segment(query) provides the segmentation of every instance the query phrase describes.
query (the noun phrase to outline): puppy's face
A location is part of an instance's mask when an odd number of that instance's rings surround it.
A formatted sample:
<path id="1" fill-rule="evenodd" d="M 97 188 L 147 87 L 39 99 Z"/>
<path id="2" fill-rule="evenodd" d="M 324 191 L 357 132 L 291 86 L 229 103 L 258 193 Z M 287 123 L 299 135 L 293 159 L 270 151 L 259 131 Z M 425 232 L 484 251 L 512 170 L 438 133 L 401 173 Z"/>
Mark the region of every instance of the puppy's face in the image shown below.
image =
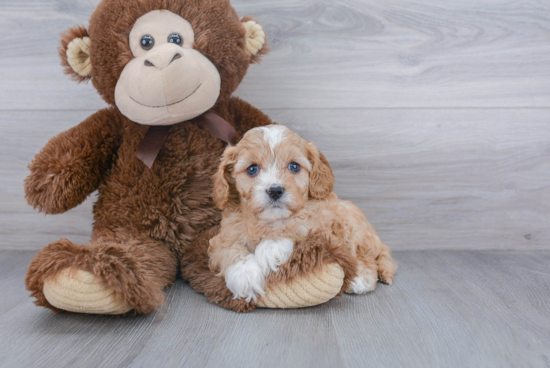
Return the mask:
<path id="1" fill-rule="evenodd" d="M 306 143 L 298 136 L 283 126 L 274 125 L 267 127 L 257 128 L 247 133 L 238 147 L 240 148 L 233 172 L 242 210 L 254 213 L 263 220 L 275 220 L 289 217 L 294 212 L 303 208 L 308 198 L 309 176 L 312 166 L 307 157 Z"/>
<path id="2" fill-rule="evenodd" d="M 312 144 L 307 142 L 284 126 L 271 125 L 250 130 L 235 147 L 228 147 L 224 153 L 220 170 L 216 175 L 214 189 L 216 202 L 222 209 L 230 202 L 241 207 L 241 211 L 252 213 L 262 220 L 271 221 L 287 218 L 304 207 L 310 197 L 318 199 L 325 198 L 332 191 L 333 183 L 332 171 L 326 160 Z"/>

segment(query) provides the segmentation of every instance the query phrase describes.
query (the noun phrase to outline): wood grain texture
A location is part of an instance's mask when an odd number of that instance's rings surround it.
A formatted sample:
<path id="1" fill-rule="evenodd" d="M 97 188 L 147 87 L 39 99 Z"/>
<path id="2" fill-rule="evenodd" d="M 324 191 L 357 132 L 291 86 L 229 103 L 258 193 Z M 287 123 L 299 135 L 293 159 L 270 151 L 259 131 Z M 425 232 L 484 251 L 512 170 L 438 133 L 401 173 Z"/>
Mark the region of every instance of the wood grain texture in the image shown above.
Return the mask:
<path id="1" fill-rule="evenodd" d="M 33 305 L 21 281 L 34 252 L 0 251 L 0 343 L 0 367 L 22 367 L 37 366 L 74 367 L 228 367 L 241 366 L 276 367 L 519 367 L 546 367 L 550 361 L 550 306 L 548 298 L 550 279 L 550 252 L 410 251 L 394 253 L 400 267 L 393 287 L 379 284 L 375 291 L 363 296 L 344 296 L 321 306 L 299 310 L 257 310 L 248 314 L 238 314 L 210 304 L 180 279 L 167 292 L 167 301 L 161 310 L 145 316 L 123 318 L 55 313 Z M 12 265 L 10 271 L 4 272 L 4 265 Z"/>
<path id="2" fill-rule="evenodd" d="M 406 252 L 395 255 L 401 267 L 396 283 L 398 287 L 383 288 L 384 297 L 364 299 L 360 297 L 337 301 L 342 310 L 331 309 L 331 315 L 347 367 L 372 366 L 368 362 L 376 362 L 375 366 L 404 367 L 544 367 L 550 363 L 550 328 L 548 292 L 540 289 L 548 287 L 548 263 L 547 253 L 437 252 Z"/>
<path id="3" fill-rule="evenodd" d="M 0 5 L 0 293 L 0 367 L 149 367 L 154 366 L 219 367 L 247 366 L 276 367 L 550 367 L 550 225 L 550 2 L 538 0 L 406 0 L 402 1 L 350 0 L 231 0 L 240 15 L 254 15 L 267 30 L 271 51 L 260 65 L 254 65 L 236 93 L 317 145 L 331 161 L 336 175 L 336 193 L 358 204 L 394 252 L 399 268 L 394 286 L 381 286 L 366 296 L 344 296 L 319 307 L 290 311 L 260 310 L 243 316 L 212 305 L 179 279 L 167 292 L 167 303 L 151 315 L 126 318 L 57 314 L 33 305 L 23 284 L 26 269 L 36 250 L 64 236 L 85 245 L 91 233 L 93 195 L 82 205 L 62 215 L 46 216 L 36 213 L 26 203 L 22 192 L 27 165 L 49 138 L 73 126 L 104 105 L 91 84 L 76 84 L 63 75 L 56 50 L 61 30 L 87 22 L 98 0 L 1 0 Z M 512 251 L 447 251 L 465 249 L 516 249 Z"/>
<path id="4" fill-rule="evenodd" d="M 254 14 L 266 30 L 270 41 L 271 52 L 260 66 L 253 66 L 237 94 L 261 108 L 467 107 L 550 107 L 550 1 L 480 0 L 473 1 L 429 0 L 387 1 L 367 0 L 308 0 L 258 1 L 232 0 L 240 15 Z M 0 4 L 0 74 L 0 109 L 95 109 L 104 105 L 91 85 L 77 85 L 62 74 L 56 49 L 59 42 L 59 33 L 74 25 L 87 23 L 98 0 L 3 0 Z"/>
<path id="5" fill-rule="evenodd" d="M 371 221 L 384 241 L 393 249 L 549 249 L 550 242 L 550 126 L 547 115 L 537 110 L 489 109 L 408 109 L 332 110 L 314 110 L 282 111 L 270 114 L 278 122 L 288 125 L 305 138 L 316 143 L 332 164 L 336 180 L 335 192 L 341 197 L 355 202 Z"/>
<path id="6" fill-rule="evenodd" d="M 537 110 L 515 109 L 424 110 L 420 109 L 359 109 L 342 111 L 331 109 L 293 110 L 267 109 L 267 113 L 277 122 L 287 125 L 305 138 L 315 143 L 331 162 L 336 178 L 335 192 L 342 198 L 354 201 L 364 212 L 387 244 L 394 249 L 550 249 L 550 152 L 549 148 L 550 126 L 546 117 Z M 63 236 L 85 245 L 91 232 L 93 196 L 84 204 L 62 215 L 46 216 L 36 213 L 24 200 L 23 181 L 28 172 L 26 166 L 49 138 L 85 119 L 93 111 L 0 111 L 0 120 L 18 124 L 0 124 L 0 134 L 6 139 L 0 149 L 0 190 L 0 233 L 0 249 L 38 249 Z M 28 134 L 20 134 L 23 125 Z"/>

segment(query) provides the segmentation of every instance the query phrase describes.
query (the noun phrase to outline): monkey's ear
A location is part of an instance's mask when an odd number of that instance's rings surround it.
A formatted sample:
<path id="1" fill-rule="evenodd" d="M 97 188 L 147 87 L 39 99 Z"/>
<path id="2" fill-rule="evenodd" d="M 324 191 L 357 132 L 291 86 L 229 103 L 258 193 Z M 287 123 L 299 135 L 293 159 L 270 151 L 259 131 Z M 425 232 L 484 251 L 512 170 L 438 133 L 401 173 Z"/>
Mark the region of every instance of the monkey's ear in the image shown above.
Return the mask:
<path id="1" fill-rule="evenodd" d="M 260 60 L 262 55 L 266 54 L 268 52 L 268 48 L 266 46 L 266 35 L 263 29 L 260 24 L 253 20 L 252 16 L 246 16 L 240 19 L 246 31 L 245 36 L 246 46 L 246 50 L 250 58 L 250 63 L 258 63 Z"/>
<path id="2" fill-rule="evenodd" d="M 61 58 L 61 63 L 64 67 L 64 72 L 69 75 L 74 80 L 81 82 L 91 79 L 91 74 L 92 68 L 90 56 L 90 46 L 91 42 L 86 28 L 81 26 L 77 26 L 67 30 L 61 34 L 61 44 L 59 48 L 59 54 Z"/>

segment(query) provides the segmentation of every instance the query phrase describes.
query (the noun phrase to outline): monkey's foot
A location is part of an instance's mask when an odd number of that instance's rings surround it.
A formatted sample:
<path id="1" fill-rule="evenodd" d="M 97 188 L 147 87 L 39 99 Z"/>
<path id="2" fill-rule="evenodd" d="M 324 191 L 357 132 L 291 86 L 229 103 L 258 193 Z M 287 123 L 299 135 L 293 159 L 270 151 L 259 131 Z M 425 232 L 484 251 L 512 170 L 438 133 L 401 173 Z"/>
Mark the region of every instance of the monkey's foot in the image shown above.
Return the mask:
<path id="1" fill-rule="evenodd" d="M 106 283 L 100 280 L 90 273 L 82 270 L 77 270 L 65 268 L 54 276 L 48 279 L 44 282 L 43 293 L 48 302 L 53 306 L 60 309 L 72 312 L 94 314 L 123 314 L 132 309 L 123 301 L 116 297 L 114 290 L 108 287 Z"/>
<path id="2" fill-rule="evenodd" d="M 272 286 L 266 288 L 264 296 L 257 301 L 256 306 L 264 308 L 299 308 L 312 306 L 324 303 L 332 299 L 340 292 L 344 282 L 344 271 L 342 267 L 335 263 L 331 263 L 324 266 L 318 271 L 313 271 L 306 277 L 297 277 L 285 283 L 278 283 Z"/>

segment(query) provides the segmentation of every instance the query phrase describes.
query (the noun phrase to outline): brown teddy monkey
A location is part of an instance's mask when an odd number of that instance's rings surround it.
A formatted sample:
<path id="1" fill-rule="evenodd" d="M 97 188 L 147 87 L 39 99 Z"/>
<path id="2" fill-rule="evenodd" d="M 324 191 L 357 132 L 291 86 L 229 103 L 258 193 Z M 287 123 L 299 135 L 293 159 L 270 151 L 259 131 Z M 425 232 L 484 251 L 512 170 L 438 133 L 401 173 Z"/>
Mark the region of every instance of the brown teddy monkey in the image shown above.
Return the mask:
<path id="1" fill-rule="evenodd" d="M 232 95 L 246 73 L 250 63 L 258 62 L 265 51 L 265 35 L 261 27 L 249 17 L 240 18 L 227 0 L 103 0 L 92 15 L 88 29 L 80 27 L 71 28 L 63 34 L 60 53 L 66 73 L 79 82 L 90 80 L 109 107 L 98 111 L 76 126 L 51 139 L 29 165 L 30 174 L 25 181 L 26 197 L 30 205 L 47 214 L 62 213 L 80 204 L 93 192 L 99 190 L 94 209 L 94 226 L 90 243 L 86 246 L 62 239 L 48 245 L 35 256 L 27 273 L 26 284 L 37 304 L 55 310 L 101 314 L 148 313 L 164 303 L 164 288 L 173 283 L 181 265 L 183 275 L 196 290 L 206 294 L 211 301 L 238 311 L 249 311 L 257 305 L 271 307 L 296 307 L 322 303 L 343 290 L 355 272 L 353 261 L 335 251 L 328 240 L 314 233 L 296 249 L 288 264 L 266 282 L 266 299 L 256 303 L 233 299 L 223 280 L 208 269 L 207 240 L 215 235 L 221 218 L 212 198 L 212 179 L 227 143 L 235 143 L 248 129 L 273 123 L 256 108 Z M 301 285 L 300 295 L 284 299 L 293 285 Z"/>

